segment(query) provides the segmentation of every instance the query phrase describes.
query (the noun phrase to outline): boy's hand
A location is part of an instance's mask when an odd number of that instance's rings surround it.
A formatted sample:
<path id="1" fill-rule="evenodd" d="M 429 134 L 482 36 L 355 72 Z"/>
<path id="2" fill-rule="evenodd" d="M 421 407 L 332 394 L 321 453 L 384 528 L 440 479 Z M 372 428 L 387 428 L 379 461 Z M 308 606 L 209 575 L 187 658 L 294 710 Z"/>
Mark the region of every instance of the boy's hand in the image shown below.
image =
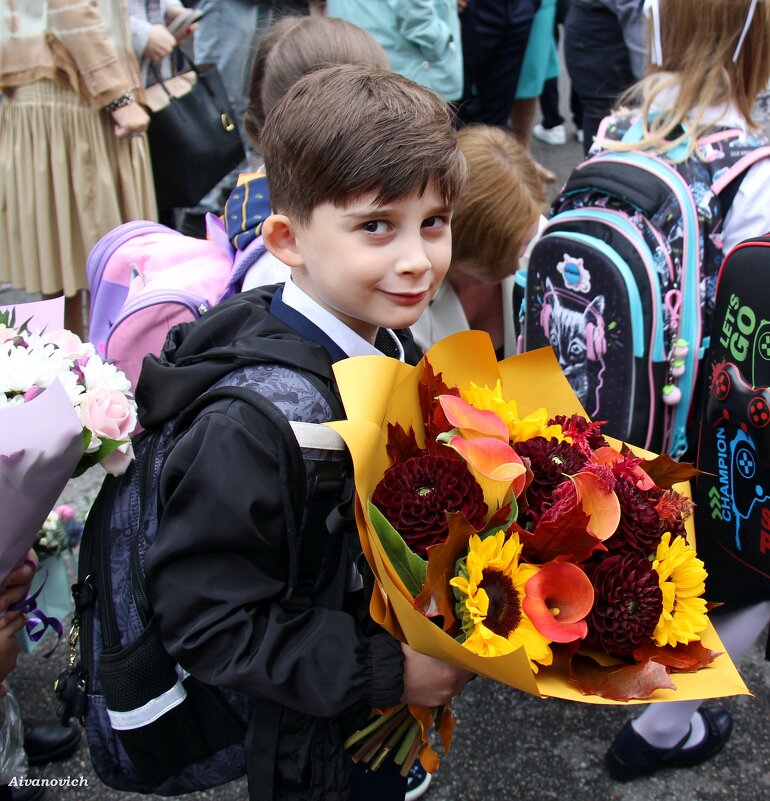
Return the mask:
<path id="1" fill-rule="evenodd" d="M 33 578 L 37 570 L 38 560 L 34 550 L 30 549 L 24 557 L 24 561 L 10 572 L 0 587 L 0 614 L 13 604 L 24 599 L 28 592 Z"/>
<path id="2" fill-rule="evenodd" d="M 163 24 L 156 24 L 151 26 L 147 43 L 145 48 L 144 55 L 154 61 L 159 60 L 168 55 L 172 52 L 178 42 Z"/>
<path id="3" fill-rule="evenodd" d="M 404 657 L 403 670 L 404 692 L 399 702 L 426 707 L 435 707 L 445 705 L 454 697 L 461 693 L 467 681 L 476 675 L 464 669 L 419 653 L 403 643 L 401 646 Z"/>

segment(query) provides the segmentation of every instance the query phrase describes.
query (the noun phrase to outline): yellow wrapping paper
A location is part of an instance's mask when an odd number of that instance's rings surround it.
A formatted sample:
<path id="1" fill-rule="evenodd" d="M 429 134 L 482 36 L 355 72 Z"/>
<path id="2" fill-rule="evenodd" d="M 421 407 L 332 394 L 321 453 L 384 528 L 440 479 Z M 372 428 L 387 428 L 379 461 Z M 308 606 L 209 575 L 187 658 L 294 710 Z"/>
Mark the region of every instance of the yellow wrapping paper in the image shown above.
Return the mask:
<path id="1" fill-rule="evenodd" d="M 372 617 L 389 632 L 419 652 L 459 665 L 476 673 L 534 695 L 598 704 L 639 703 L 658 701 L 702 699 L 750 693 L 728 656 L 724 653 L 709 666 L 695 673 L 670 674 L 676 690 L 657 690 L 651 698 L 640 701 L 620 702 L 583 694 L 569 682 L 566 662 L 555 654 L 554 665 L 533 672 L 523 648 L 505 656 L 485 657 L 472 653 L 413 608 L 412 599 L 388 559 L 364 510 L 370 497 L 390 462 L 386 451 L 387 423 L 399 423 L 406 432 L 413 427 L 419 444 L 425 444 L 417 390 L 423 363 L 413 367 L 383 356 L 362 356 L 338 362 L 334 368 L 348 420 L 328 424 L 343 437 L 353 457 L 357 495 L 356 517 L 363 550 L 377 580 L 370 608 Z M 488 334 L 472 330 L 451 336 L 434 345 L 426 355 L 435 373 L 441 373 L 446 386 L 486 385 L 492 387 L 501 379 L 504 399 L 517 401 L 521 418 L 543 406 L 552 414 L 586 414 L 559 367 L 550 347 L 497 362 Z M 704 646 L 719 652 L 725 651 L 711 623 L 701 637 Z M 612 664 L 612 658 L 590 650 L 589 654 L 604 664 Z M 680 493 L 690 495 L 689 483 L 675 486 Z M 688 522 L 688 537 L 694 541 L 692 518 Z M 635 448 L 639 455 L 648 457 L 652 455 Z"/>

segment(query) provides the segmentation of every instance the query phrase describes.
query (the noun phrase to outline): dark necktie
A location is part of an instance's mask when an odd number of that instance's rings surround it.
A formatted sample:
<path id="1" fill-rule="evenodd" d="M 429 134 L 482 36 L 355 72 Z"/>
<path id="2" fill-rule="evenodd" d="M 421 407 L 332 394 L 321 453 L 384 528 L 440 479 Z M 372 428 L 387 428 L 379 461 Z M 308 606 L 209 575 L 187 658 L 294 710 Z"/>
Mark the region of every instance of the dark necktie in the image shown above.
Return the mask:
<path id="1" fill-rule="evenodd" d="M 393 337 L 387 329 L 380 328 L 377 333 L 374 344 L 375 347 L 385 355 L 391 357 L 398 359 L 400 358 L 400 352 L 397 344 Z"/>

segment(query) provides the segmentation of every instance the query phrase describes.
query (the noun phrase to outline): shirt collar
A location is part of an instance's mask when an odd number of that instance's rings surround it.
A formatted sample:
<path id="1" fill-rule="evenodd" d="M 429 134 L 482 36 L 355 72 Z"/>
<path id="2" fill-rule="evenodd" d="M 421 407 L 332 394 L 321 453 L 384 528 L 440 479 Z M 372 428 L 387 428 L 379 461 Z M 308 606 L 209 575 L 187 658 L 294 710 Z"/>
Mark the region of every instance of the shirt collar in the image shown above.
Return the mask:
<path id="1" fill-rule="evenodd" d="M 365 355 L 383 355 L 380 351 L 314 300 L 290 279 L 284 285 L 282 299 L 283 303 L 301 314 L 326 333 L 349 357 Z M 393 339 L 397 343 L 400 361 L 404 361 L 404 354 L 403 347 L 394 332 L 390 329 L 384 329 Z"/>

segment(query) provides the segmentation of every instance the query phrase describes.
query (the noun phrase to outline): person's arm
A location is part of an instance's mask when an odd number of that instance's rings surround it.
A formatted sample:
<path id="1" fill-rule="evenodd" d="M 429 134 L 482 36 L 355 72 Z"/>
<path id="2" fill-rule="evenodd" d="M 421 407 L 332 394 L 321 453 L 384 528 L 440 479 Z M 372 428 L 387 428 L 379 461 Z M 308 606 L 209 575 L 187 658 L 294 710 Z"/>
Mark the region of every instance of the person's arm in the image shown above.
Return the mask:
<path id="1" fill-rule="evenodd" d="M 385 632 L 367 637 L 351 613 L 314 606 L 298 615 L 289 615 L 279 604 L 286 587 L 287 569 L 286 530 L 276 454 L 279 450 L 278 433 L 251 406 L 223 401 L 201 416 L 173 448 L 164 466 L 160 488 L 163 511 L 157 540 L 149 550 L 146 564 L 151 603 L 158 617 L 166 649 L 189 672 L 204 682 L 264 698 L 310 715 L 334 716 L 355 705 L 387 706 L 397 703 L 404 693 L 401 645 Z"/>
<path id="2" fill-rule="evenodd" d="M 448 14 L 457 14 L 457 10 L 447 5 L 447 11 L 445 16 L 437 14 L 434 3 L 430 0 L 390 0 L 396 16 L 399 32 L 418 49 L 426 60 L 436 60 L 442 56 L 453 41 L 452 32 L 449 23 Z"/>
<path id="3" fill-rule="evenodd" d="M 25 625 L 25 615 L 19 611 L 11 611 L 8 607 L 24 599 L 28 593 L 37 568 L 38 561 L 35 553 L 31 548 L 25 556 L 24 562 L 9 573 L 6 577 L 0 589 L 0 698 L 6 694 L 7 689 L 3 682 L 16 665 L 16 661 L 20 648 L 18 640 L 15 635 Z"/>
<path id="4" fill-rule="evenodd" d="M 636 79 L 642 78 L 646 72 L 647 66 L 647 55 L 646 32 L 644 18 L 638 0 L 612 0 L 615 13 L 622 29 L 624 41 L 627 47 L 632 71 Z"/>
<path id="5" fill-rule="evenodd" d="M 81 3 L 70 0 L 48 0 L 50 29 L 55 41 L 63 47 L 83 80 L 84 85 L 91 97 L 93 107 L 101 108 L 135 88 L 128 70 L 119 58 L 115 45 L 110 39 L 99 10 L 98 0 L 85 0 Z"/>
<path id="6" fill-rule="evenodd" d="M 149 41 L 152 28 L 152 24 L 144 17 L 132 14 L 129 18 L 129 26 L 132 49 L 137 60 L 140 61 L 144 56 Z"/>

